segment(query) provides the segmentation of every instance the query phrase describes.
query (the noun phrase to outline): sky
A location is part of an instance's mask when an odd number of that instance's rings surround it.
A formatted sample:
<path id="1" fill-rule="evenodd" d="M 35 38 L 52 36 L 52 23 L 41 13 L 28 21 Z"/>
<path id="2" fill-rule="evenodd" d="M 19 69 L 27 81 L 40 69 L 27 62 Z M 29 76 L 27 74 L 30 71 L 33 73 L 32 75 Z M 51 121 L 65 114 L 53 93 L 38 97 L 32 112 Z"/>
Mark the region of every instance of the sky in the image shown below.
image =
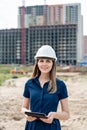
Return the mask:
<path id="1" fill-rule="evenodd" d="M 23 0 L 0 0 L 0 29 L 6 29 L 6 28 L 8 29 L 13 28 L 17 28 L 18 18 L 18 7 L 22 6 Z M 81 3 L 81 13 L 83 16 L 83 34 L 86 35 L 87 35 L 87 0 L 59 0 L 61 1 L 57 0 L 45 0 L 47 5 L 52 4 L 61 4 L 76 3 Z M 25 6 L 36 5 L 42 5 L 44 4 L 44 0 L 25 0 Z"/>

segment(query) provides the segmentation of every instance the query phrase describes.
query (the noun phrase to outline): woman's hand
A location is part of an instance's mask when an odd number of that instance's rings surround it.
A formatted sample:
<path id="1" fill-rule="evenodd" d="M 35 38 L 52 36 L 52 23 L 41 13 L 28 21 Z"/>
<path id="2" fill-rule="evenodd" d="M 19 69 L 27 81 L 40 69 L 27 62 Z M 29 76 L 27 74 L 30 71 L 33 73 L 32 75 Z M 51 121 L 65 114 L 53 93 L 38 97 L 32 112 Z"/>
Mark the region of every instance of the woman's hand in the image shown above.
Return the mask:
<path id="1" fill-rule="evenodd" d="M 25 114 L 26 119 L 30 122 L 31 122 L 37 119 L 36 117 L 28 116 Z"/>
<path id="2" fill-rule="evenodd" d="M 30 116 L 26 115 L 25 112 L 31 112 L 31 110 L 30 109 L 22 108 L 22 112 L 26 119 L 31 122 L 37 119 L 37 118 Z"/>
<path id="3" fill-rule="evenodd" d="M 43 121 L 43 122 L 51 124 L 52 123 L 55 116 L 55 112 L 50 112 L 47 117 L 49 118 L 45 119 L 46 118 L 41 118 L 39 119 Z"/>

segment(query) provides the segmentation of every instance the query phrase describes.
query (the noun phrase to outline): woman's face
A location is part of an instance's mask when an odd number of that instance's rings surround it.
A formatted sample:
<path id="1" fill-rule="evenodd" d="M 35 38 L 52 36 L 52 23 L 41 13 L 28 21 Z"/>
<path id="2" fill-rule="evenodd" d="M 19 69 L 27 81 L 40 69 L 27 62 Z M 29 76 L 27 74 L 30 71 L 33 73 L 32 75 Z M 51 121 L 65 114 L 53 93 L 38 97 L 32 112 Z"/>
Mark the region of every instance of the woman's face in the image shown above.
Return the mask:
<path id="1" fill-rule="evenodd" d="M 43 73 L 49 73 L 51 71 L 53 64 L 53 63 L 52 59 L 50 59 L 40 58 L 38 61 L 38 67 L 42 74 Z"/>

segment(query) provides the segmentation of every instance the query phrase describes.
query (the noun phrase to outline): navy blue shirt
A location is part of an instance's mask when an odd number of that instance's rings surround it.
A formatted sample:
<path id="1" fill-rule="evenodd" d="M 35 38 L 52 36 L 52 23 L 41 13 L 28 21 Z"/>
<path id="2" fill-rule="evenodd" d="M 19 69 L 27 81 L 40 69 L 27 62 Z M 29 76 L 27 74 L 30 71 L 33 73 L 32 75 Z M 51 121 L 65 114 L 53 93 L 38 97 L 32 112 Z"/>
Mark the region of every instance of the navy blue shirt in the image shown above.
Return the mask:
<path id="1" fill-rule="evenodd" d="M 58 105 L 59 101 L 60 100 L 68 97 L 67 89 L 65 84 L 62 80 L 56 79 L 57 87 L 57 91 L 54 93 L 49 93 L 48 88 L 48 86 L 49 82 L 46 82 L 43 87 L 43 88 L 41 87 L 38 77 L 34 77 L 36 78 L 31 79 L 26 82 L 24 91 L 23 96 L 30 99 L 30 110 L 33 112 L 38 112 L 45 113 L 47 116 L 49 112 L 56 112 L 57 110 Z M 45 123 L 40 120 L 36 120 L 31 122 L 27 121 L 26 124 L 25 130 L 61 130 L 60 124 L 59 120 L 55 119 L 54 119 L 52 123 L 52 124 Z"/>

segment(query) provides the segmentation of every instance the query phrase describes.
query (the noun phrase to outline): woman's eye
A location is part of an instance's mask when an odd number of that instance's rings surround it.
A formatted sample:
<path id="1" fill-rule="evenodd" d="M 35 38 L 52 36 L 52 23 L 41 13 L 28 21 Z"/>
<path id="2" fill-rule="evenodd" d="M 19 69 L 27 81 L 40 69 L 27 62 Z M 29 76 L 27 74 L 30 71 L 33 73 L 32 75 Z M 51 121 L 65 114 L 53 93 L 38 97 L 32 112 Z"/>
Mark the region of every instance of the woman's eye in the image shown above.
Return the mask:
<path id="1" fill-rule="evenodd" d="M 50 63 L 52 61 L 48 60 L 46 62 Z"/>
<path id="2" fill-rule="evenodd" d="M 39 62 L 45 62 L 43 60 L 39 60 Z"/>

